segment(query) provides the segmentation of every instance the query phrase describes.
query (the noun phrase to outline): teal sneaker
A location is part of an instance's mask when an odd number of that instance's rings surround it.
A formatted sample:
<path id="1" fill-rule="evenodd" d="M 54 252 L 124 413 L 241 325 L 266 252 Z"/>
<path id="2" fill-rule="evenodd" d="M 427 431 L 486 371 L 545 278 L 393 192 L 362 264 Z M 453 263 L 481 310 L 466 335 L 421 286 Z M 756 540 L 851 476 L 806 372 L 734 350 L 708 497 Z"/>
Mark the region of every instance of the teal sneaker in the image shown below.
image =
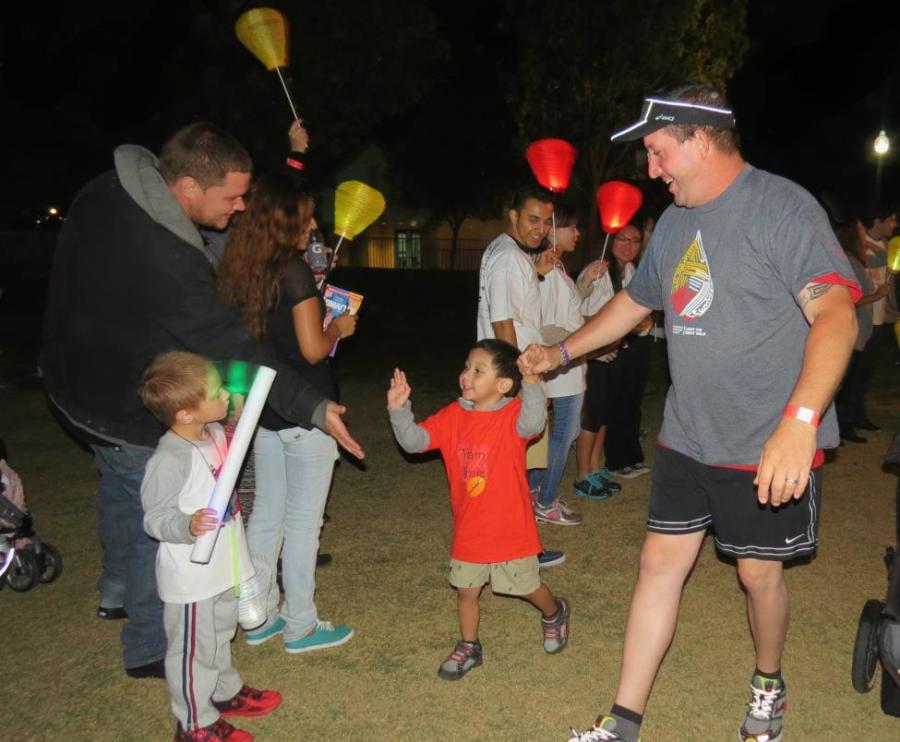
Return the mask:
<path id="1" fill-rule="evenodd" d="M 247 645 L 254 646 L 264 643 L 278 634 L 282 634 L 285 628 L 285 620 L 279 616 L 275 621 L 260 628 L 249 632 L 245 632 L 244 637 Z"/>
<path id="2" fill-rule="evenodd" d="M 589 476 L 584 479 L 576 481 L 573 486 L 575 496 L 597 501 L 608 499 L 613 494 L 612 490 L 603 485 L 598 485 L 591 481 Z"/>
<path id="3" fill-rule="evenodd" d="M 612 476 L 610 472 L 605 466 L 590 473 L 586 478 L 590 482 L 599 487 L 601 486 L 607 488 L 614 494 L 621 491 L 621 485 L 611 479 Z"/>
<path id="4" fill-rule="evenodd" d="M 347 626 L 341 625 L 336 626 L 329 622 L 317 621 L 316 627 L 313 633 L 295 640 L 285 641 L 285 651 L 289 653 L 300 653 L 337 646 L 345 643 L 353 637 L 354 633 L 353 629 Z"/>

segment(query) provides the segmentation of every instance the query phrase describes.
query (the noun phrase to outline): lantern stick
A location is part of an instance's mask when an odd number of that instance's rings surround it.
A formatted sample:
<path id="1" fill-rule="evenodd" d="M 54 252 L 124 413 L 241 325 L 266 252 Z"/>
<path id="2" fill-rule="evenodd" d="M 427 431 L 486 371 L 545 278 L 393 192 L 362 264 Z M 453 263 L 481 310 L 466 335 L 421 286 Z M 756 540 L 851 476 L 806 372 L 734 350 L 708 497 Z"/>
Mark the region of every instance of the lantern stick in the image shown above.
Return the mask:
<path id="1" fill-rule="evenodd" d="M 340 235 L 333 252 L 332 259 L 332 265 L 336 264 L 339 249 L 344 239 L 344 235 Z"/>
<path id="2" fill-rule="evenodd" d="M 607 247 L 609 239 L 610 233 L 606 232 L 603 246 L 600 258 L 600 261 L 603 261 Z"/>
<path id="3" fill-rule="evenodd" d="M 286 83 L 282 75 L 280 67 L 276 67 L 275 71 L 282 86 L 295 120 L 299 120 L 299 116 Z"/>

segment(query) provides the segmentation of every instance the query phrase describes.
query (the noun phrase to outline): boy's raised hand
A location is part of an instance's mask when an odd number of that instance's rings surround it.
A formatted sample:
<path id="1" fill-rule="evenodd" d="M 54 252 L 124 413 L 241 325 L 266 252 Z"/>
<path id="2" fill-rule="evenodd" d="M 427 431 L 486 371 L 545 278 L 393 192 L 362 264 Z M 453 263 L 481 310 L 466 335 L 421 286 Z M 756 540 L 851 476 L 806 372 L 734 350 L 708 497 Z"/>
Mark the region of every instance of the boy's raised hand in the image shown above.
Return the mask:
<path id="1" fill-rule="evenodd" d="M 192 536 L 197 537 L 207 532 L 215 530 L 219 524 L 215 509 L 209 508 L 204 508 L 196 511 L 190 519 L 189 530 Z"/>
<path id="2" fill-rule="evenodd" d="M 400 409 L 410 397 L 411 393 L 411 388 L 407 381 L 405 373 L 395 367 L 387 395 L 387 404 L 389 409 Z"/>

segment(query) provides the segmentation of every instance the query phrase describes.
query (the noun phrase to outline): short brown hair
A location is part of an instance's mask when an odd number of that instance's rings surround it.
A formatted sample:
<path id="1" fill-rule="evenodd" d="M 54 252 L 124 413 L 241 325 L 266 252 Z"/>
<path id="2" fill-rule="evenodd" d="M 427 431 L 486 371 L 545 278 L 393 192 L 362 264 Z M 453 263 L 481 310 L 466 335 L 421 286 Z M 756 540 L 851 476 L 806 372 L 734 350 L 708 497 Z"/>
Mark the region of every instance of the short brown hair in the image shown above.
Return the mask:
<path id="1" fill-rule="evenodd" d="M 191 176 L 204 188 L 222 184 L 228 172 L 252 172 L 252 160 L 249 154 L 236 138 L 216 125 L 208 122 L 196 122 L 177 131 L 163 144 L 159 158 L 159 170 L 168 185 L 173 185 L 180 177 Z"/>
<path id="2" fill-rule="evenodd" d="M 699 83 L 687 83 L 666 91 L 661 96 L 668 100 L 685 102 L 724 108 L 730 108 L 725 96 L 721 91 L 710 85 Z M 666 130 L 681 143 L 692 137 L 697 129 L 703 129 L 719 150 L 725 153 L 739 152 L 739 142 L 736 130 L 732 128 L 727 128 L 681 124 L 667 126 Z"/>
<path id="3" fill-rule="evenodd" d="M 158 355 L 145 370 L 138 393 L 144 404 L 159 421 L 170 427 L 175 423 L 177 411 L 196 409 L 207 397 L 208 374 L 212 365 L 208 359 L 195 354 L 183 351 L 169 351 Z"/>

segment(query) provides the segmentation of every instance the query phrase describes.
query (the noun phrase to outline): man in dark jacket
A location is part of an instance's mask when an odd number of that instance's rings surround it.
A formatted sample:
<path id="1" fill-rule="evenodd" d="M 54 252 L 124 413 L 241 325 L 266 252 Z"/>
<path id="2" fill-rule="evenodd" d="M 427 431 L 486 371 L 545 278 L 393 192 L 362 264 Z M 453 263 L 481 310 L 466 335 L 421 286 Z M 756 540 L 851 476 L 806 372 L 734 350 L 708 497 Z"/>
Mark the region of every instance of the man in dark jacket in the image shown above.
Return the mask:
<path id="1" fill-rule="evenodd" d="M 225 229 L 234 213 L 244 210 L 244 196 L 250 184 L 252 163 L 248 154 L 233 137 L 211 124 L 195 123 L 174 134 L 163 147 L 159 160 L 144 148 L 125 144 L 115 150 L 115 168 L 90 181 L 75 198 L 59 239 L 48 297 L 40 365 L 50 400 L 67 428 L 91 445 L 101 477 L 98 492 L 100 540 L 105 550 L 99 616 L 129 619 L 122 632 L 124 666 L 131 677 L 162 677 L 166 644 L 154 570 L 157 543 L 144 534 L 140 490 L 144 468 L 163 430 L 135 394 L 144 368 L 159 352 L 180 348 L 216 359 L 243 359 L 272 366 L 279 372 L 269 397 L 270 404 L 287 420 L 324 429 L 357 458 L 364 454 L 341 420 L 344 408 L 324 398 L 276 360 L 244 330 L 238 312 L 219 299 L 214 268 L 197 226 Z"/>

